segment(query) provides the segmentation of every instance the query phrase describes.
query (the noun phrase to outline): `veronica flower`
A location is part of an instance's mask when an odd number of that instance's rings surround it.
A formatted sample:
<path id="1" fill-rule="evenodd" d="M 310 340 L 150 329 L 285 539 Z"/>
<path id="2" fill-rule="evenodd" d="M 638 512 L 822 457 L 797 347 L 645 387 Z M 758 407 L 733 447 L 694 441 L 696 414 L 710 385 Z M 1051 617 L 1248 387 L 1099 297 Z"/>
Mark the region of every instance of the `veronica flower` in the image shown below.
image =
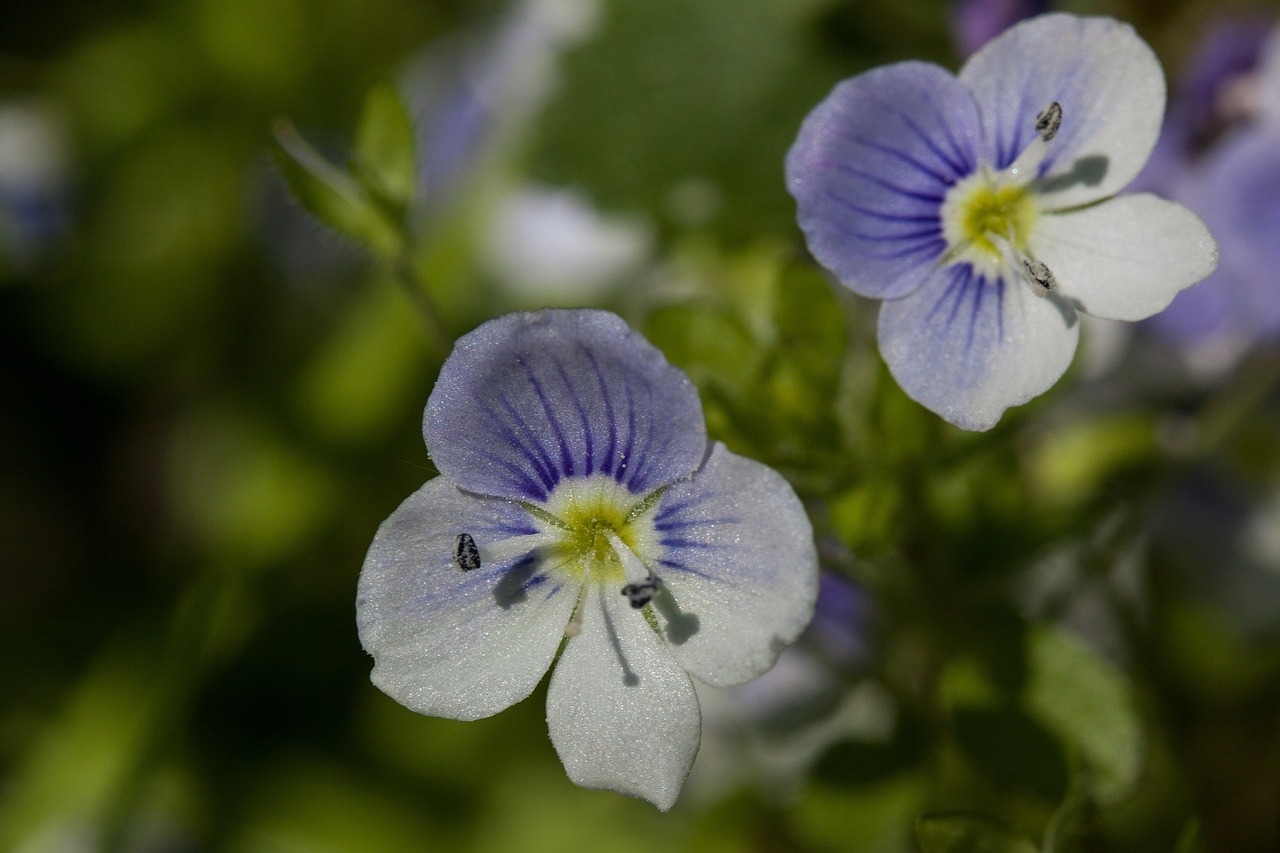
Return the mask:
<path id="1" fill-rule="evenodd" d="M 1190 365 L 1212 375 L 1229 366 L 1255 343 L 1280 337 L 1280 289 L 1275 286 L 1275 271 L 1280 261 L 1280 170 L 1280 32 L 1255 18 L 1223 21 L 1207 32 L 1184 72 L 1179 94 L 1173 99 L 1156 152 L 1137 182 L 1172 193 L 1201 216 L 1217 237 L 1222 252 L 1217 270 L 1201 285 L 1178 296 L 1166 310 L 1147 325 L 1178 344 Z"/>
<path id="2" fill-rule="evenodd" d="M 1110 19 L 1049 14 L 1015 25 L 971 57 L 956 76 L 931 63 L 905 62 L 877 68 L 843 82 L 807 117 L 786 160 L 788 188 L 798 202 L 798 219 L 813 255 L 848 288 L 883 301 L 878 322 L 879 347 L 892 373 L 908 395 L 960 427 L 982 430 L 994 426 L 1005 409 L 1043 393 L 1067 370 L 1078 344 L 1078 311 L 1118 321 L 1145 318 L 1163 309 L 1177 292 L 1206 276 L 1214 267 L 1217 247 L 1197 216 L 1177 204 L 1144 194 L 1112 197 L 1140 171 L 1158 135 L 1165 99 L 1165 83 L 1156 56 L 1129 26 Z"/>
<path id="3" fill-rule="evenodd" d="M 375 659 L 372 681 L 401 704 L 421 713 L 466 720 L 489 716 L 527 697 L 559 654 L 546 696 L 550 737 L 573 782 L 645 798 L 665 811 L 676 799 L 699 745 L 701 716 L 690 675 L 714 687 L 740 683 L 763 673 L 811 619 L 818 585 L 811 525 L 793 491 L 777 472 L 707 441 L 698 395 L 688 378 L 616 316 L 599 310 L 547 310 L 492 319 L 457 342 L 425 407 L 424 434 L 440 474 L 404 502 L 377 531 L 358 584 L 357 613 L 361 642 Z"/>

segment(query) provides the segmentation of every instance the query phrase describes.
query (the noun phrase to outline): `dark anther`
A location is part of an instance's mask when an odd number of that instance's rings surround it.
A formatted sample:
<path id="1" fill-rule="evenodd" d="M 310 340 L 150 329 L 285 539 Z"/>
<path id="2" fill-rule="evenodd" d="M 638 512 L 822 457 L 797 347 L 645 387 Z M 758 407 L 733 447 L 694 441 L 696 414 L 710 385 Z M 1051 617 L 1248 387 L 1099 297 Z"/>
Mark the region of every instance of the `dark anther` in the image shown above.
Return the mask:
<path id="1" fill-rule="evenodd" d="M 642 608 L 651 601 L 656 594 L 659 581 L 655 576 L 649 575 L 643 582 L 626 584 L 621 590 L 621 594 L 627 596 L 632 607 L 636 609 Z"/>
<path id="2" fill-rule="evenodd" d="M 455 542 L 454 559 L 459 568 L 463 571 L 471 571 L 481 567 L 481 558 L 474 539 L 469 533 L 460 533 Z"/>
<path id="3" fill-rule="evenodd" d="M 1022 262 L 1024 274 L 1030 282 L 1038 287 L 1037 294 L 1042 296 L 1053 290 L 1056 285 L 1056 279 L 1051 270 L 1042 262 L 1025 257 Z"/>
<path id="4" fill-rule="evenodd" d="M 1054 101 L 1037 115 L 1035 130 L 1045 142 L 1051 141 L 1056 135 L 1061 125 L 1063 112 L 1060 102 Z"/>

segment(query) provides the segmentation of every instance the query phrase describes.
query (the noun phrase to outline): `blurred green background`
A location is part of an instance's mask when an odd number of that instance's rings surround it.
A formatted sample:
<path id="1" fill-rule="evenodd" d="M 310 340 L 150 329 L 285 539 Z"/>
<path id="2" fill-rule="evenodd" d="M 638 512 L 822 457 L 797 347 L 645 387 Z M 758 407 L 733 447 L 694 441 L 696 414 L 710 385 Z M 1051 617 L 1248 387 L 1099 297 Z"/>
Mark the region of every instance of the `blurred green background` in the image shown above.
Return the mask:
<path id="1" fill-rule="evenodd" d="M 801 850 L 909 851 L 1280 850 L 1280 353 L 1262 348 L 1207 383 L 1139 336 L 1102 369 L 1083 362 L 1053 391 L 980 436 L 950 428 L 900 394 L 874 349 L 874 305 L 834 291 L 806 258 L 780 171 L 800 119 L 839 79 L 878 63 L 916 57 L 958 67 L 950 5 L 942 0 L 74 0 L 7 8 L 0 29 L 0 851 Z M 433 472 L 421 439 L 421 413 L 447 341 L 504 310 L 585 303 L 619 310 L 699 384 L 712 435 L 786 473 L 810 508 L 827 572 L 850 581 L 861 604 L 834 617 L 859 650 L 832 656 L 817 635 L 805 639 L 807 692 L 790 695 L 787 681 L 705 699 L 704 755 L 673 812 L 569 784 L 546 736 L 542 692 L 495 718 L 467 724 L 415 716 L 372 688 L 353 622 L 356 577 L 376 525 Z M 311 218 L 290 195 L 269 152 L 281 120 L 344 169 L 368 91 L 390 81 L 404 94 L 418 138 L 418 191 L 405 217 L 402 253 L 377 256 Z M 1155 47 L 1172 77 L 1209 21 L 1234 11 L 1276 16 L 1277 6 L 1121 0 L 1056 4 L 1056 8 L 1127 18 Z M 422 292 L 437 307 L 439 334 L 414 316 Z"/>

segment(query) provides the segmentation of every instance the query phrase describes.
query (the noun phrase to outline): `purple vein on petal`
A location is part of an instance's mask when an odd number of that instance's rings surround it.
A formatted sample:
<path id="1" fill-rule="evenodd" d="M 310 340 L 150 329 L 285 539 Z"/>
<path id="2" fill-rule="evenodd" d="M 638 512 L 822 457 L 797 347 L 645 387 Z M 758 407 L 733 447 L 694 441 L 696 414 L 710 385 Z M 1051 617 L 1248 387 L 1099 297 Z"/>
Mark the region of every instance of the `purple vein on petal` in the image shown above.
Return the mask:
<path id="1" fill-rule="evenodd" d="M 947 248 L 945 240 L 940 237 L 936 240 L 923 243 L 888 252 L 868 252 L 865 256 L 880 260 L 890 260 L 903 258 L 915 254 L 927 253 L 934 256 L 941 256 Z"/>
<path id="2" fill-rule="evenodd" d="M 950 124 L 945 120 L 945 116 L 934 114 L 938 124 L 942 128 L 944 137 L 947 141 L 953 153 L 960 162 L 957 172 L 958 176 L 968 175 L 973 173 L 976 167 L 973 153 L 965 149 L 952 133 Z"/>
<path id="3" fill-rule="evenodd" d="M 966 272 L 972 268 L 967 264 L 952 266 L 950 279 L 945 289 L 939 296 L 924 318 L 926 323 L 933 319 L 933 318 L 958 288 L 963 292 L 963 282 L 966 277 Z M 958 295 L 952 305 L 952 309 L 948 319 L 948 325 L 954 317 L 959 300 Z"/>
<path id="4" fill-rule="evenodd" d="M 706 573 L 700 570 L 694 568 L 681 561 L 668 558 L 660 558 L 658 561 L 659 565 L 684 573 L 690 574 L 710 580 L 715 579 Z"/>
<path id="5" fill-rule="evenodd" d="M 969 277 L 969 288 L 973 293 L 973 302 L 969 320 L 969 327 L 966 339 L 965 350 L 965 355 L 968 355 L 972 347 L 976 327 L 978 322 L 978 318 L 987 288 L 986 279 L 982 276 L 978 276 L 975 281 L 972 273 Z"/>
<path id="6" fill-rule="evenodd" d="M 655 524 L 662 523 L 679 514 L 708 502 L 716 497 L 715 493 L 704 491 L 700 491 L 685 499 L 662 504 L 654 517 Z"/>
<path id="7" fill-rule="evenodd" d="M 622 386 L 626 402 L 627 412 L 627 436 L 625 444 L 622 449 L 616 478 L 625 485 L 631 474 L 631 468 L 635 453 L 636 415 L 634 400 L 630 383 L 624 382 Z"/>
<path id="8" fill-rule="evenodd" d="M 969 174 L 972 170 L 952 161 L 949 156 L 938 147 L 933 137 L 917 125 L 909 114 L 900 110 L 893 104 L 881 98 L 872 97 L 870 100 L 880 103 L 887 112 L 897 118 L 939 159 L 951 169 L 955 178 Z M 945 120 L 938 122 L 944 130 L 949 129 L 949 123 Z"/>
<path id="9" fill-rule="evenodd" d="M 682 548 L 708 550 L 717 550 L 720 546 L 716 544 L 695 539 L 674 536 L 672 537 L 662 537 L 659 543 L 665 547 L 674 548 Z"/>
<path id="10" fill-rule="evenodd" d="M 559 476 L 551 456 L 529 424 L 521 418 L 504 392 L 498 391 L 497 398 L 504 410 L 513 422 L 518 425 L 528 443 L 531 453 L 530 458 L 538 470 L 548 489 L 553 489 L 559 480 Z"/>
<path id="11" fill-rule="evenodd" d="M 594 442 L 590 419 L 577 392 L 564 367 L 556 358 L 550 357 L 569 397 L 581 420 L 585 454 L 585 466 L 584 475 L 589 476 L 595 472 L 594 459 Z"/>
<path id="12" fill-rule="evenodd" d="M 936 170 L 920 160 L 891 146 L 886 145 L 859 136 L 847 137 L 851 142 L 892 157 L 943 184 L 950 185 L 955 184 L 955 178 L 951 175 Z"/>
<path id="13" fill-rule="evenodd" d="M 1006 282 L 1002 276 L 996 278 L 995 283 L 997 291 L 996 295 L 997 329 L 997 334 L 1000 341 L 1004 341 L 1003 316 L 1003 312 L 1005 289 Z"/>
<path id="14" fill-rule="evenodd" d="M 902 215 L 889 213 L 860 205 L 843 197 L 834 191 L 828 190 L 824 195 L 829 200 L 851 211 L 886 221 L 917 224 L 928 223 L 934 223 L 938 225 L 937 231 L 941 231 L 941 218 L 938 212 L 916 215 Z"/>
<path id="15" fill-rule="evenodd" d="M 473 449 L 481 456 L 490 462 L 502 468 L 515 478 L 508 477 L 506 481 L 509 485 L 522 491 L 525 496 L 540 502 L 546 499 L 548 492 L 529 476 L 527 472 L 513 463 L 485 449 L 473 444 Z"/>
<path id="16" fill-rule="evenodd" d="M 579 345 L 579 349 L 590 365 L 596 377 L 605 410 L 605 414 L 608 426 L 608 445 L 601 471 L 612 476 L 615 475 L 614 466 L 616 462 L 618 436 L 614 410 L 608 387 L 598 362 L 594 354 L 584 346 Z"/>
<path id="17" fill-rule="evenodd" d="M 887 190 L 912 199 L 932 204 L 940 204 L 944 201 L 945 196 L 907 188 L 895 184 L 868 172 L 863 171 L 847 163 L 839 162 L 823 164 L 838 171 L 873 183 Z"/>
<path id="18" fill-rule="evenodd" d="M 654 430 L 653 415 L 654 410 L 653 389 L 646 379 L 641 381 L 646 395 L 646 410 L 649 414 L 648 421 L 642 437 L 643 444 L 637 449 L 633 460 L 635 464 L 630 467 L 628 478 L 622 482 L 632 491 L 637 491 L 643 488 L 643 474 L 648 462 L 648 456 Z"/>
<path id="19" fill-rule="evenodd" d="M 655 520 L 654 527 L 658 532 L 672 532 L 704 526 L 730 525 L 741 523 L 741 519 L 734 517 L 721 517 L 719 518 L 711 518 L 679 519 L 664 521 Z"/>
<path id="20" fill-rule="evenodd" d="M 540 402 L 546 418 L 557 439 L 560 449 L 562 472 L 562 476 L 573 476 L 575 472 L 571 453 L 562 428 L 546 396 L 544 388 L 523 357 L 516 360 L 524 371 L 534 390 Z"/>

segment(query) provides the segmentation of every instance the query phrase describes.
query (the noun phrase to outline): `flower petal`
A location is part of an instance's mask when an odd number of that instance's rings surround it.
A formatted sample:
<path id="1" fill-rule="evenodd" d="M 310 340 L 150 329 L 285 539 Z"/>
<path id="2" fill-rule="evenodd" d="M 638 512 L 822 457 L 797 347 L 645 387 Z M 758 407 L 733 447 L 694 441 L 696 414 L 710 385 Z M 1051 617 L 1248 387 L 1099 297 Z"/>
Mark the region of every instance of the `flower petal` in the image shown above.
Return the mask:
<path id="1" fill-rule="evenodd" d="M 938 66 L 921 62 L 903 62 L 871 70 L 842 82 L 807 116 L 786 159 L 787 186 L 798 204 L 798 220 L 815 258 L 855 292 L 875 298 L 890 298 L 909 293 L 926 278 L 947 248 L 938 211 L 950 187 L 975 170 L 979 120 L 972 97 L 953 75 Z"/>
<path id="2" fill-rule="evenodd" d="M 563 477 L 610 474 L 636 493 L 645 493 L 688 474 L 700 464 L 706 448 L 705 427 L 697 391 L 684 373 L 667 363 L 662 354 L 611 312 L 588 310 L 543 310 L 538 312 L 510 314 L 491 320 L 460 339 L 444 366 L 426 407 L 423 431 L 433 460 L 443 474 L 468 491 L 525 501 L 542 502 Z"/>
<path id="3" fill-rule="evenodd" d="M 1185 201 L 1203 217 L 1206 226 L 1219 238 L 1222 252 L 1219 270 L 1191 292 L 1214 285 L 1228 291 L 1233 314 L 1230 330 L 1258 337 L 1274 337 L 1280 330 L 1280 289 L 1276 285 L 1276 270 L 1280 268 L 1280 133 L 1276 128 L 1254 126 L 1223 140 L 1205 157 L 1198 181 L 1192 183 Z M 1220 284 L 1215 280 L 1228 276 L 1234 280 Z M 1275 38 L 1276 52 L 1280 54 L 1280 38 Z"/>
<path id="4" fill-rule="evenodd" d="M 1178 292 L 1208 276 L 1218 262 L 1215 241 L 1196 215 L 1181 205 L 1147 194 L 1119 196 L 1096 206 L 1069 213 L 1045 215 L 1038 220 L 1030 244 L 1031 251 L 1053 271 L 1063 296 L 1072 300 L 1080 310 L 1101 318 L 1130 321 L 1146 318 L 1164 309 Z"/>
<path id="5" fill-rule="evenodd" d="M 568 643 L 552 675 L 547 700 L 550 737 L 571 780 L 583 787 L 609 790 L 646 799 L 665 812 L 674 804 L 691 766 L 700 742 L 700 712 L 692 683 L 640 612 L 631 609 L 614 590 L 594 585 L 584 597 L 581 632 Z"/>
<path id="6" fill-rule="evenodd" d="M 992 428 L 1006 408 L 1023 403 L 1050 388 L 1069 366 L 1078 341 L 1079 323 L 1074 308 L 1056 296 L 1040 297 L 1023 281 L 990 280 L 974 272 L 970 264 L 956 264 L 942 269 L 917 292 L 898 300 L 886 301 L 881 307 L 878 324 L 879 348 L 890 370 L 907 395 L 957 426 L 974 431 Z"/>
<path id="7" fill-rule="evenodd" d="M 375 659 L 372 682 L 398 702 L 420 713 L 467 721 L 495 714 L 526 697 L 543 677 L 557 649 L 576 603 L 577 590 L 540 571 L 540 562 L 528 556 L 493 561 L 465 573 L 453 561 L 458 534 L 470 533 L 483 555 L 535 532 L 522 509 L 508 502 L 468 495 L 442 477 L 431 480 L 412 495 L 381 525 L 370 548 L 358 584 L 356 607 L 360 642 Z"/>
<path id="8" fill-rule="evenodd" d="M 661 555 L 654 570 L 662 579 L 664 591 L 653 601 L 672 653 L 683 668 L 712 686 L 734 685 L 758 676 L 772 666 L 782 648 L 796 639 L 812 618 L 817 591 L 817 561 L 811 525 L 800 502 L 786 480 L 771 468 L 732 453 L 717 441 L 704 467 L 692 479 L 678 482 L 663 493 L 653 520 Z"/>
<path id="9" fill-rule="evenodd" d="M 985 136 L 994 165 L 1002 170 L 1037 136 L 1035 126 L 1038 113 L 1056 100 L 1062 107 L 1062 124 L 1040 168 L 1050 192 L 1045 199 L 1055 210 L 1090 202 L 1115 194 L 1139 173 L 1156 143 L 1165 106 L 1166 88 L 1160 63 L 1148 45 L 1126 24 L 1107 18 L 1047 13 L 1008 29 L 968 60 L 960 72 L 960 78 L 972 91 L 980 108 Z"/>

